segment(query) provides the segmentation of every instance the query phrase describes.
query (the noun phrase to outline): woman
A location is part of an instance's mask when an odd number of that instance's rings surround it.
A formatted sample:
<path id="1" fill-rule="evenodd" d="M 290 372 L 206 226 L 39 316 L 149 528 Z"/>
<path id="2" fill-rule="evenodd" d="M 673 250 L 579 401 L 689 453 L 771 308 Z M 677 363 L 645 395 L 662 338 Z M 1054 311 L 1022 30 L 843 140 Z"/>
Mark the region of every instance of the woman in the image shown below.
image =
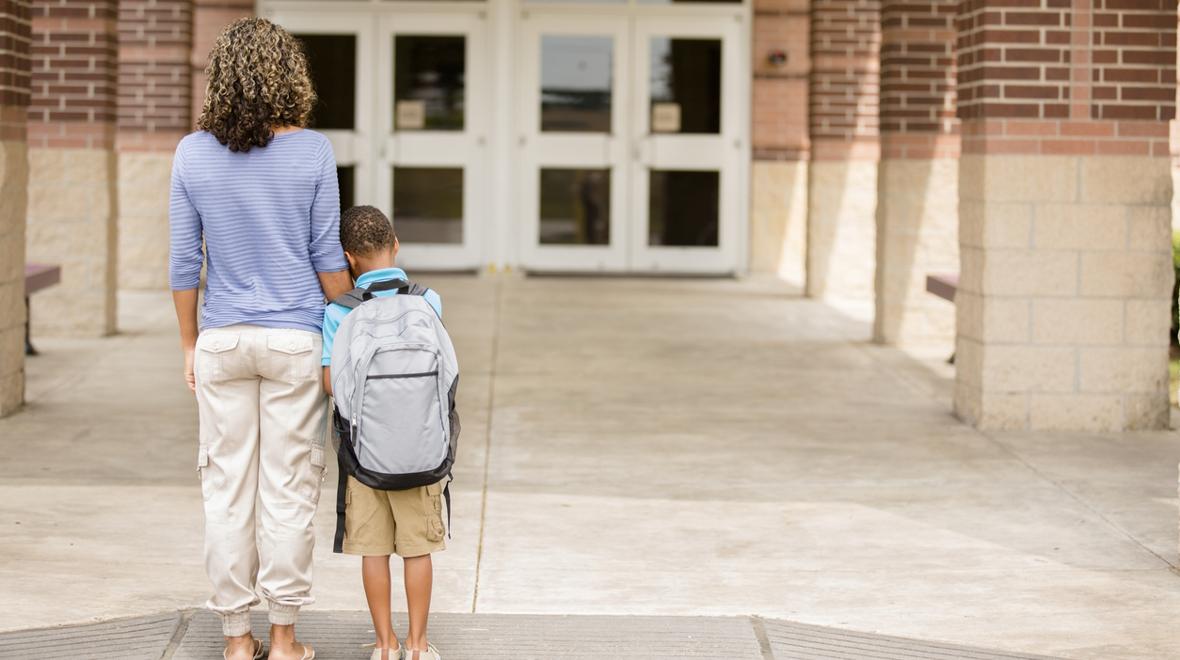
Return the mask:
<path id="1" fill-rule="evenodd" d="M 205 509 L 205 563 L 214 591 L 207 606 L 221 616 L 228 660 L 260 659 L 263 645 L 252 637 L 248 611 L 264 597 L 269 604 L 271 660 L 311 660 L 314 649 L 295 641 L 294 625 L 299 608 L 309 602 L 314 537 L 312 524 L 324 471 L 324 440 L 327 430 L 326 401 L 320 385 L 321 327 L 325 293 L 331 299 L 351 288 L 339 239 L 339 195 L 334 157 L 327 138 L 305 128 L 315 99 L 305 55 L 296 38 L 265 19 L 242 19 L 229 26 L 216 42 L 210 57 L 206 95 L 197 131 L 181 140 L 174 158 L 170 207 L 171 240 L 170 277 L 185 358 L 185 380 L 197 396 L 200 428 L 198 459 Z M 198 335 L 198 290 L 203 262 L 207 279 Z"/>

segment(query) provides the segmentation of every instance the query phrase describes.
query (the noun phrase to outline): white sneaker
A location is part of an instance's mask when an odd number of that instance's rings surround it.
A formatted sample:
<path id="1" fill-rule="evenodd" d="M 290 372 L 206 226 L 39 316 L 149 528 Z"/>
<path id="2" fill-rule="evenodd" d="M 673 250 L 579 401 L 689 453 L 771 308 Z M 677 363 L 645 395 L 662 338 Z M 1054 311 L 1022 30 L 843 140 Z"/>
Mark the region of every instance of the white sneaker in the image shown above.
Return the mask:
<path id="1" fill-rule="evenodd" d="M 424 651 L 420 650 L 411 650 L 407 649 L 403 651 L 404 655 L 403 656 L 404 660 L 441 660 L 441 656 L 433 644 L 428 644 L 428 649 Z"/>
<path id="2" fill-rule="evenodd" d="M 403 656 L 403 649 L 400 645 L 397 649 L 388 649 L 388 654 L 387 656 L 388 660 L 402 660 Z M 386 649 L 374 648 L 370 660 L 386 660 L 382 656 L 382 652 Z"/>

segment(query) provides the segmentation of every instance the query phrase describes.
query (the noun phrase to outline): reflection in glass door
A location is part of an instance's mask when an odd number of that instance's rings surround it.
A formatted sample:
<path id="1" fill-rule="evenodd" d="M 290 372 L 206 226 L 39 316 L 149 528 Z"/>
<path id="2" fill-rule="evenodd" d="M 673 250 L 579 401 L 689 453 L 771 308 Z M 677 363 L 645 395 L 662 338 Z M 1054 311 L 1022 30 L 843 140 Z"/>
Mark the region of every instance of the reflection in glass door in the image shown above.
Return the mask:
<path id="1" fill-rule="evenodd" d="M 521 162 L 520 213 L 522 220 L 522 261 L 533 270 L 618 271 L 626 267 L 625 232 L 618 229 L 618 219 L 626 216 L 625 144 L 627 103 L 625 58 L 627 21 L 622 18 L 582 17 L 524 16 L 519 61 L 520 84 L 518 122 Z"/>
<path id="2" fill-rule="evenodd" d="M 486 79 L 483 54 L 484 17 L 480 11 L 398 15 L 383 20 L 378 59 L 387 73 L 379 83 L 379 129 L 385 138 L 380 141 L 379 169 L 376 205 L 390 214 L 403 247 L 399 259 L 409 267 L 470 268 L 480 265 L 480 219 L 488 216 L 478 202 L 482 189 L 488 110 L 484 105 Z"/>
<path id="3" fill-rule="evenodd" d="M 636 155 L 632 177 L 632 226 L 630 258 L 633 269 L 681 272 L 732 272 L 736 266 L 742 204 L 742 126 L 735 100 L 742 97 L 737 73 L 739 25 L 735 22 L 682 17 L 638 18 L 634 35 L 637 68 L 635 113 Z"/>

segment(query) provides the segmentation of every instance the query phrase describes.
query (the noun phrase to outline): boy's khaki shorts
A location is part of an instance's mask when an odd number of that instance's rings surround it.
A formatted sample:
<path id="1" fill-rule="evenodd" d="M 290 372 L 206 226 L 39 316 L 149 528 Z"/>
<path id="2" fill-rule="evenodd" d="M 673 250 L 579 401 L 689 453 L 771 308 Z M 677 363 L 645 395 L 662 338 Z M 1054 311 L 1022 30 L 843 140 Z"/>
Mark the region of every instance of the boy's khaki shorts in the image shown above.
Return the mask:
<path id="1" fill-rule="evenodd" d="M 382 556 L 396 554 L 402 557 L 417 557 L 445 549 L 445 529 L 442 516 L 442 482 L 407 490 L 395 491 L 376 490 L 366 486 L 350 476 L 348 480 L 346 499 L 345 532 L 342 551 L 347 554 L 367 556 Z"/>

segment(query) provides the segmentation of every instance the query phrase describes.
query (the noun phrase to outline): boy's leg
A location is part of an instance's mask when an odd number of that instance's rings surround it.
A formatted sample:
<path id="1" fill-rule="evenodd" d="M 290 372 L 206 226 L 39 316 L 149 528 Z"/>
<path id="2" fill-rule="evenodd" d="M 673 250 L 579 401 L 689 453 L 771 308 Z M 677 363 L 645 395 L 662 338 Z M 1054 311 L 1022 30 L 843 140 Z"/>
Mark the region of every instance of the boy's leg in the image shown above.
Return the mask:
<path id="1" fill-rule="evenodd" d="M 427 627 L 432 588 L 432 562 L 430 553 L 417 557 L 408 557 L 404 559 L 404 576 L 408 610 L 409 628 L 406 638 L 407 657 L 412 658 L 412 650 L 426 651 L 428 647 Z"/>
<path id="2" fill-rule="evenodd" d="M 389 561 L 391 557 L 386 556 L 363 556 L 362 561 L 362 572 L 363 584 L 377 639 L 377 649 L 397 649 L 399 644 L 392 627 L 391 616 L 391 581 Z M 398 660 L 391 657 L 387 660 Z"/>

